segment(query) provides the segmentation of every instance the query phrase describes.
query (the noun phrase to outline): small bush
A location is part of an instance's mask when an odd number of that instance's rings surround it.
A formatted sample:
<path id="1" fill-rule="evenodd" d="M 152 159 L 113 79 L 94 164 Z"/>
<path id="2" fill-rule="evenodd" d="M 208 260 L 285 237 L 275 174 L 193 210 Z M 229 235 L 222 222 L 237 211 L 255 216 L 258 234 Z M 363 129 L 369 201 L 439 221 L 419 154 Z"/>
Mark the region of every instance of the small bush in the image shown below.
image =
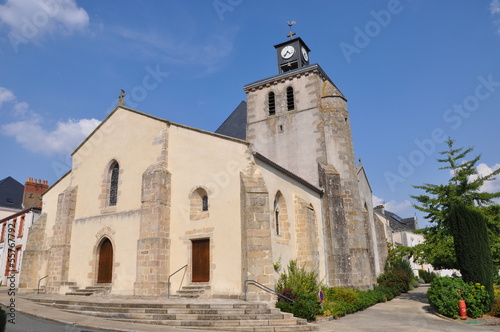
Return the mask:
<path id="1" fill-rule="evenodd" d="M 491 309 L 490 314 L 493 316 L 500 317 L 500 288 L 496 287 L 494 291 L 494 300 Z"/>
<path id="2" fill-rule="evenodd" d="M 437 273 L 424 270 L 419 270 L 418 272 L 419 276 L 424 282 L 425 283 L 431 283 L 434 279 L 434 278 L 438 277 Z"/>
<path id="3" fill-rule="evenodd" d="M 283 311 L 292 313 L 294 316 L 306 319 L 310 321 L 315 319 L 316 315 L 320 313 L 320 305 L 318 299 L 319 284 L 317 281 L 317 275 L 314 271 L 308 272 L 303 267 L 299 268 L 296 261 L 292 260 L 287 267 L 287 271 L 282 273 L 276 285 L 276 291 L 286 296 L 296 302 L 291 302 L 278 296 L 276 307 Z"/>
<path id="4" fill-rule="evenodd" d="M 383 285 L 376 285 L 374 289 L 377 293 L 381 294 L 384 299 L 384 301 L 383 302 L 392 300 L 395 296 L 393 291 L 390 287 Z"/>
<path id="5" fill-rule="evenodd" d="M 377 278 L 379 285 L 385 286 L 391 289 L 394 296 L 397 296 L 408 291 L 410 289 L 411 277 L 405 270 L 399 269 L 395 269 L 384 273 Z"/>
<path id="6" fill-rule="evenodd" d="M 458 301 L 463 299 L 466 303 L 467 307 L 467 316 L 473 318 L 481 317 L 484 314 L 490 310 L 490 294 L 481 284 L 466 283 L 460 278 L 438 277 L 433 280 L 427 293 L 430 304 L 440 313 L 448 317 L 457 318 L 459 306 Z"/>

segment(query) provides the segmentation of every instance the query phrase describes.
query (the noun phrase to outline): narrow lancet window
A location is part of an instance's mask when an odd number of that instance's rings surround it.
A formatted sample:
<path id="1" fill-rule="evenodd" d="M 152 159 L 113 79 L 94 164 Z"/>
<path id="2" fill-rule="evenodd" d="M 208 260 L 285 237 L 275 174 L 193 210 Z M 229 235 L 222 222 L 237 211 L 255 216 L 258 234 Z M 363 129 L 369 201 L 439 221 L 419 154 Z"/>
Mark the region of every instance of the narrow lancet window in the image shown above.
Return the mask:
<path id="1" fill-rule="evenodd" d="M 292 87 L 288 87 L 286 90 L 287 103 L 287 107 L 288 111 L 293 110 L 295 109 L 294 100 L 294 92 Z"/>
<path id="2" fill-rule="evenodd" d="M 116 163 L 112 166 L 111 170 L 110 183 L 109 204 L 111 206 L 116 206 L 117 202 L 118 186 L 119 171 L 119 167 L 118 163 Z"/>
<path id="3" fill-rule="evenodd" d="M 268 101 L 269 115 L 274 115 L 275 113 L 275 96 L 274 92 L 269 92 L 268 97 Z"/>
<path id="4" fill-rule="evenodd" d="M 202 197 L 202 211 L 208 211 L 208 196 L 206 195 Z"/>

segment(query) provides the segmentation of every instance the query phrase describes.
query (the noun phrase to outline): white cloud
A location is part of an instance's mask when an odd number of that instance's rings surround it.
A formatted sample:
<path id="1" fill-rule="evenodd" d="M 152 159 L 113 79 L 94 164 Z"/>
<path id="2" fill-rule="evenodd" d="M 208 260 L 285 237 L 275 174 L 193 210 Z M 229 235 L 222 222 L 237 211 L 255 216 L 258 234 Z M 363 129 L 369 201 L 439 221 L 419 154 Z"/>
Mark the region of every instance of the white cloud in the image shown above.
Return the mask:
<path id="1" fill-rule="evenodd" d="M 40 121 L 34 120 L 21 121 L 7 124 L 2 126 L 2 130 L 5 135 L 15 137 L 16 141 L 22 145 L 24 149 L 34 152 L 50 155 L 60 153 L 70 153 L 101 123 L 96 119 L 82 119 L 78 120 L 70 119 L 64 122 L 58 122 L 55 129 L 51 130 L 47 130 L 42 127 Z"/>
<path id="2" fill-rule="evenodd" d="M 89 25 L 89 17 L 87 13 L 84 9 L 77 6 L 75 0 L 7 0 L 5 4 L 0 6 L 0 21 L 7 25 L 10 29 L 12 33 L 16 34 L 18 38 L 31 39 L 47 34 L 69 34 L 76 30 L 82 30 Z"/>
<path id="3" fill-rule="evenodd" d="M 383 205 L 384 205 L 385 210 L 392 212 L 399 215 L 404 218 L 413 213 L 409 210 L 412 206 L 411 202 L 408 200 L 406 200 L 399 202 L 395 200 L 391 200 L 387 202 L 382 198 L 377 197 L 376 195 L 372 195 L 373 202 L 374 206 Z"/>
<path id="4" fill-rule="evenodd" d="M 491 14 L 500 14 L 500 0 L 492 0 L 490 4 L 490 10 Z"/>
<path id="5" fill-rule="evenodd" d="M 3 105 L 3 104 L 14 100 L 15 98 L 14 94 L 9 90 L 5 88 L 1 87 L 0 88 L 0 109 Z"/>
<path id="6" fill-rule="evenodd" d="M 491 193 L 500 191 L 500 175 L 497 175 L 495 179 L 495 180 L 485 182 L 481 188 L 479 189 L 483 192 L 487 192 Z M 478 174 L 481 176 L 485 176 L 500 168 L 500 164 L 496 164 L 492 166 L 491 167 L 484 163 L 480 163 L 477 167 Z"/>
<path id="7" fill-rule="evenodd" d="M 492 15 L 499 15 L 500 13 L 500 0 L 492 0 L 490 4 L 490 8 L 489 8 Z M 499 27 L 497 31 L 498 34 L 500 34 L 500 19 L 495 19 L 494 18 L 493 23 Z"/>
<path id="8" fill-rule="evenodd" d="M 42 128 L 43 120 L 41 116 L 30 109 L 28 103 L 18 101 L 14 94 L 7 89 L 0 87 L 0 107 L 1 105 L 2 96 L 8 96 L 7 100 L 13 104 L 10 110 L 12 115 L 22 120 L 0 126 L 1 131 L 3 135 L 13 137 L 27 150 L 48 155 L 70 153 L 101 123 L 96 119 L 69 119 L 65 121 L 58 121 L 54 129 L 49 130 Z"/>

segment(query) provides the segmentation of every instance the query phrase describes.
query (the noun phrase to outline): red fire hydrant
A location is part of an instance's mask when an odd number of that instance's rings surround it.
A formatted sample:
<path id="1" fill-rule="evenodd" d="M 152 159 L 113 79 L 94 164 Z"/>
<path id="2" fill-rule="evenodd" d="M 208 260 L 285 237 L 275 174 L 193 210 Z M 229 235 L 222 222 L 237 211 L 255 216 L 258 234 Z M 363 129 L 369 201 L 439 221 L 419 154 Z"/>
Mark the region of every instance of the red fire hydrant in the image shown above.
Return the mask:
<path id="1" fill-rule="evenodd" d="M 459 300 L 459 311 L 460 317 L 461 319 L 465 319 L 467 318 L 466 311 L 466 304 L 464 300 Z"/>

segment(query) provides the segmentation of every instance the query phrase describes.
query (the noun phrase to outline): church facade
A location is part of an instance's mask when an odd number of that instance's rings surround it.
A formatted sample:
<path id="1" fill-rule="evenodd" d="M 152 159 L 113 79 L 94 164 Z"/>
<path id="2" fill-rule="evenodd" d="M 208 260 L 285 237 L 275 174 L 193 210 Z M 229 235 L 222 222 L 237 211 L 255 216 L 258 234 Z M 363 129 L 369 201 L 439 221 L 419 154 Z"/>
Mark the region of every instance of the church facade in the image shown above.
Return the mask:
<path id="1" fill-rule="evenodd" d="M 203 285 L 206 297 L 238 298 L 242 296 L 244 280 L 254 280 L 272 289 L 278 276 L 275 270 L 279 262 L 284 266 L 293 259 L 306 268 L 317 271 L 320 279 L 328 286 L 371 287 L 384 264 L 385 238 L 373 217 L 370 188 L 362 165 L 356 166 L 346 99 L 318 64 L 309 64 L 309 49 L 299 37 L 276 46 L 279 74 L 243 87 L 248 97 L 215 133 L 204 131 L 157 118 L 119 105 L 73 153 L 72 169 L 43 195 L 43 214 L 30 231 L 23 262 L 20 288 L 26 292 L 35 288 L 39 279 L 47 274 L 46 288 L 48 293 L 64 293 L 75 287 L 109 285 L 112 295 L 165 296 L 170 288 L 174 290 L 187 285 Z M 253 286 L 248 294 L 251 299 L 270 300 L 270 295 Z M 172 273 L 185 266 L 184 271 L 171 277 Z"/>

